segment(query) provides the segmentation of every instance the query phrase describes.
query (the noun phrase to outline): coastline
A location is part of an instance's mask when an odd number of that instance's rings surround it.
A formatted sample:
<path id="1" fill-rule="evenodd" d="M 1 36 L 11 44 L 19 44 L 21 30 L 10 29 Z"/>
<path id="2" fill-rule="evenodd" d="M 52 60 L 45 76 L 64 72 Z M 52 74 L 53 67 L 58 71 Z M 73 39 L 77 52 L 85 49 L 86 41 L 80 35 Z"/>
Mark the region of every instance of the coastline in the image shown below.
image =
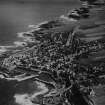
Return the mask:
<path id="1" fill-rule="evenodd" d="M 76 17 L 74 18 L 70 18 L 65 16 L 61 16 L 58 20 L 54 20 L 47 22 L 42 23 L 36 26 L 30 26 L 33 28 L 31 31 L 20 33 L 19 32 L 18 37 L 22 37 L 25 42 L 16 42 L 14 43 L 15 45 L 9 55 L 9 51 L 7 51 L 9 57 L 4 57 L 1 67 L 5 69 L 8 74 L 8 78 L 3 77 L 8 80 L 13 80 L 16 75 L 18 77 L 14 80 L 20 80 L 19 75 L 22 79 L 24 83 L 24 79 L 27 79 L 28 75 L 32 75 L 37 72 L 38 76 L 36 80 L 40 79 L 42 83 L 53 85 L 54 89 L 54 91 L 52 88 L 51 91 L 43 101 L 47 105 L 51 102 L 52 103 L 65 103 L 63 104 L 69 103 L 69 99 L 71 101 L 73 101 L 68 98 L 67 94 L 71 88 L 71 86 L 75 94 L 73 99 L 75 104 L 80 101 L 77 98 L 79 94 L 82 98 L 81 93 L 85 95 L 85 91 L 89 91 L 88 95 L 90 95 L 92 86 L 96 86 L 96 88 L 100 84 L 104 85 L 105 81 L 101 81 L 102 78 L 100 78 L 100 81 L 98 80 L 100 75 L 104 75 L 105 73 L 103 70 L 105 66 L 103 62 L 105 57 L 104 51 L 105 53 L 104 36 L 105 32 L 103 29 L 105 28 L 105 24 L 99 19 L 104 19 L 105 15 L 101 16 L 97 16 L 98 12 L 100 15 L 99 11 L 95 10 L 90 9 L 90 16 L 89 18 L 85 18 L 80 15 L 80 20 L 78 20 L 78 16 L 76 15 L 72 15 Z M 35 94 L 31 97 L 36 98 L 36 94 L 38 96 L 42 94 L 40 92 Z M 21 96 L 24 98 L 28 97 L 26 93 L 25 95 Z M 86 103 L 85 99 L 81 98 L 84 104 L 85 103 Z M 18 49 L 17 48 L 21 49 L 15 52 L 14 49 Z M 93 100 L 88 98 L 88 101 L 90 102 Z M 5 47 L 2 46 L 2 48 L 5 52 Z M 41 91 L 44 93 L 48 91 L 49 90 L 45 89 L 47 91 Z M 60 97 L 57 101 L 56 97 L 58 96 Z M 48 82 L 47 83 L 47 79 L 52 80 Z M 41 86 L 45 86 L 44 84 L 40 85 L 40 83 L 38 84 Z M 33 104 L 31 99 L 30 104 L 34 105 Z M 26 78 L 24 78 L 24 72 L 26 77 Z M 79 89 L 78 91 L 78 87 L 82 90 L 80 91 Z M 16 95 L 15 98 L 20 96 Z M 45 76 L 46 80 L 43 79 Z M 66 97 L 65 94 L 62 94 L 66 92 Z M 55 89 L 57 91 L 55 94 Z M 63 97 L 65 97 L 66 98 L 64 100 Z M 51 100 L 56 100 L 55 102 Z M 95 13 L 97 17 L 95 17 Z M 97 31 L 98 29 L 98 33 L 97 35 Z M 23 104 L 25 103 L 21 103 L 21 105 Z M 103 12 L 105 11 L 104 9 Z M 98 21 L 99 23 L 96 22 Z"/>

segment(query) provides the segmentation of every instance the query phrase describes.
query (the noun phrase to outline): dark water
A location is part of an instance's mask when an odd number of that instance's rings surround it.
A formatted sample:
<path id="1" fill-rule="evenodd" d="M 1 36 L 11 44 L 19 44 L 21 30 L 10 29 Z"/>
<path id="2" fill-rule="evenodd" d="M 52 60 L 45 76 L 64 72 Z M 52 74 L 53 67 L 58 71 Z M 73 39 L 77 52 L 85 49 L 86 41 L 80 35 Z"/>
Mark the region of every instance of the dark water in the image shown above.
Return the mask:
<path id="1" fill-rule="evenodd" d="M 14 41 L 19 40 L 19 39 L 16 34 L 18 32 L 23 32 L 29 30 L 28 25 L 35 25 L 41 22 L 54 19 L 54 18 L 58 17 L 63 14 L 65 14 L 72 8 L 76 7 L 79 4 L 67 3 L 23 3 L 25 2 L 19 3 L 4 3 L 0 2 L 0 46 L 3 45 L 11 45 Z"/>
<path id="2" fill-rule="evenodd" d="M 40 100 L 38 99 L 37 98 L 38 95 L 42 95 L 48 92 L 49 90 L 46 86 L 46 85 L 40 82 L 36 81 L 29 80 L 25 81 L 24 81 L 20 83 L 14 80 L 10 81 L 8 81 L 4 79 L 0 79 L 0 105 L 37 105 L 34 103 L 40 103 Z"/>

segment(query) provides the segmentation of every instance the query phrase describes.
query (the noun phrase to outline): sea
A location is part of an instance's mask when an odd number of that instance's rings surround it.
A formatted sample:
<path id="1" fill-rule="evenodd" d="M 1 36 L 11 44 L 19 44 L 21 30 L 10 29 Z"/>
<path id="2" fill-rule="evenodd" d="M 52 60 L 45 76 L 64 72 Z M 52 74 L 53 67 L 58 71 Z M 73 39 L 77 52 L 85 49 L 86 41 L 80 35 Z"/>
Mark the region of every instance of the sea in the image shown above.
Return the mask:
<path id="1" fill-rule="evenodd" d="M 80 6 L 79 5 L 77 2 L 44 2 L 26 2 L 22 1 L 12 2 L 14 1 L 8 2 L 1 2 L 0 0 L 0 53 L 2 53 L 6 51 L 15 45 L 19 46 L 23 43 L 23 39 L 19 37 L 17 33 L 25 32 L 31 30 L 31 27 L 29 26 L 37 25 L 45 21 L 49 21 L 59 17 L 59 16 L 67 14 L 70 9 Z"/>

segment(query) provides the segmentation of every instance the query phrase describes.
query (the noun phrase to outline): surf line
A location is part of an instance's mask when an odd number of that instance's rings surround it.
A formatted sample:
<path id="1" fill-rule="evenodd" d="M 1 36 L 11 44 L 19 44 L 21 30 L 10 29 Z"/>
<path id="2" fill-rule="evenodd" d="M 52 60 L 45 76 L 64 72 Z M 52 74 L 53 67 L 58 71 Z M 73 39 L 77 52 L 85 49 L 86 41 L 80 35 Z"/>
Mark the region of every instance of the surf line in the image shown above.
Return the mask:
<path id="1" fill-rule="evenodd" d="M 36 93 L 34 93 L 31 97 L 32 99 L 37 97 L 38 95 L 42 95 L 48 92 L 49 90 L 44 83 L 42 83 L 38 81 L 36 81 L 37 86 L 38 84 L 38 89 L 40 89 L 40 91 Z"/>
<path id="2" fill-rule="evenodd" d="M 20 105 L 40 105 L 32 102 L 32 101 L 36 99 L 37 101 L 37 96 L 42 95 L 48 92 L 49 90 L 44 83 L 37 81 L 35 81 L 35 82 L 37 86 L 38 90 L 39 90 L 41 91 L 36 91 L 35 89 L 35 92 L 31 94 L 31 95 L 27 93 L 23 94 L 15 94 L 14 99 L 15 97 L 15 102 Z"/>

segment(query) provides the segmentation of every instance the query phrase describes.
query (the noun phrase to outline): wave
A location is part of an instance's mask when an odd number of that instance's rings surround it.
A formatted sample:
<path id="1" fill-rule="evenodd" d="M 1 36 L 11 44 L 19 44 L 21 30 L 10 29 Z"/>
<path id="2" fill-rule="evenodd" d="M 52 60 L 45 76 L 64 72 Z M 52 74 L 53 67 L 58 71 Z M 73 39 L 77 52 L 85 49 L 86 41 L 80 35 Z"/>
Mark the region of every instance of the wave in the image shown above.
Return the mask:
<path id="1" fill-rule="evenodd" d="M 2 48 L 0 48 L 0 53 L 6 52 L 7 50 L 8 49 Z"/>
<path id="2" fill-rule="evenodd" d="M 34 37 L 32 33 L 29 31 L 27 32 L 25 32 L 17 33 L 18 37 L 21 38 Z"/>
<path id="3" fill-rule="evenodd" d="M 30 25 L 27 27 L 31 28 L 35 28 L 36 29 L 40 27 L 41 25 L 49 23 L 47 22 L 49 21 L 44 21 L 36 25 Z"/>
<path id="4" fill-rule="evenodd" d="M 17 47 L 23 47 L 28 45 L 28 43 L 29 43 L 33 42 L 31 43 L 35 42 L 35 38 L 32 32 L 35 31 L 37 31 L 41 29 L 40 26 L 44 24 L 47 24 L 48 22 L 49 21 L 46 21 L 42 22 L 36 25 L 31 25 L 27 26 L 32 29 L 31 30 L 26 32 L 21 32 L 17 33 L 17 37 L 22 39 L 22 41 L 18 41 L 18 40 L 12 43 L 14 44 L 10 46 L 0 46 L 0 54 L 1 54 L 8 51 L 12 49 L 12 50 L 15 49 L 15 51 Z"/>
<path id="5" fill-rule="evenodd" d="M 29 31 L 30 32 L 24 32 L 18 33 L 18 37 L 23 39 L 24 42 L 35 42 L 35 39 L 33 34 Z"/>
<path id="6" fill-rule="evenodd" d="M 15 41 L 14 44 L 16 47 L 22 46 L 26 46 L 28 44 L 25 42 L 19 41 Z"/>
<path id="7" fill-rule="evenodd" d="M 32 92 L 34 93 L 28 94 L 29 93 L 21 94 L 15 94 L 14 96 L 16 105 L 17 104 L 22 105 L 41 105 L 39 104 L 38 103 L 38 99 L 36 98 L 40 95 L 42 95 L 48 92 L 49 90 L 44 83 L 43 83 L 36 81 L 35 82 L 37 86 L 37 91 Z M 36 101 L 37 103 L 35 103 Z M 33 104 L 33 102 L 34 102 L 34 103 Z"/>
<path id="8" fill-rule="evenodd" d="M 34 36 L 33 38 L 31 34 L 30 35 L 28 31 L 27 34 L 25 31 L 25 35 L 23 31 L 22 33 L 18 33 L 18 37 L 22 39 L 22 41 L 16 40 L 18 41 L 14 41 L 12 45 L 8 46 L 7 45 L 3 46 L 0 46 L 0 55 L 5 52 L 15 49 L 16 51 L 16 48 L 21 47 L 27 46 L 29 42 L 32 43 L 30 42 L 35 42 Z M 17 50 L 18 50 L 18 49 L 17 48 Z"/>
<path id="9" fill-rule="evenodd" d="M 5 53 L 3 52 L 10 51 L 8 50 L 14 47 L 15 46 L 0 46 L 0 54 Z"/>

